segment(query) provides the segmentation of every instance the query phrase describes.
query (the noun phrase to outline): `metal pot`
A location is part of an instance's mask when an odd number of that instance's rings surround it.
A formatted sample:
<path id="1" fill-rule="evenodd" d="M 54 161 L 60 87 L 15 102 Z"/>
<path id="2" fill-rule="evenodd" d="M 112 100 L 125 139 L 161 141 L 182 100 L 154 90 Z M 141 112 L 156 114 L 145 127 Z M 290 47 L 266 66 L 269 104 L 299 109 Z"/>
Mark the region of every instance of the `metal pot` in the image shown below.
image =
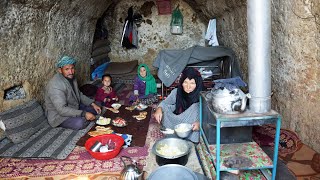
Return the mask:
<path id="1" fill-rule="evenodd" d="M 156 170 L 151 173 L 147 180 L 178 180 L 176 179 L 185 180 L 198 180 L 198 178 L 196 174 L 190 169 L 184 166 L 176 164 L 167 164 L 156 169 Z"/>
<path id="2" fill-rule="evenodd" d="M 121 156 L 121 158 L 120 158 L 123 163 L 125 167 L 122 171 L 121 174 L 120 179 L 123 180 L 142 180 L 143 178 L 143 171 L 141 170 L 137 167 L 137 163 L 134 161 L 129 157 L 125 156 Z M 127 165 L 126 164 L 123 158 L 127 158 L 131 160 L 131 164 Z"/>
<path id="3" fill-rule="evenodd" d="M 183 140 L 183 139 L 171 137 L 172 138 L 164 138 L 159 140 L 154 144 L 152 148 L 152 152 L 156 155 L 156 161 L 159 166 L 165 165 L 168 164 L 175 164 L 186 165 L 188 161 L 188 157 L 190 153 L 190 146 L 187 141 Z M 177 154 L 172 154 L 166 153 L 168 154 L 162 154 L 161 150 L 163 149 L 161 148 L 167 148 L 171 150 L 176 150 L 180 152 Z M 172 152 L 174 151 L 169 151 Z"/>
<path id="4" fill-rule="evenodd" d="M 251 97 L 249 93 L 248 94 L 244 94 L 242 90 L 237 88 L 231 91 L 226 88 L 220 88 L 216 89 L 212 89 L 210 93 L 207 94 L 207 98 L 210 98 L 212 101 L 213 110 L 219 113 L 224 114 L 236 114 L 244 111 L 246 108 L 247 99 Z"/>

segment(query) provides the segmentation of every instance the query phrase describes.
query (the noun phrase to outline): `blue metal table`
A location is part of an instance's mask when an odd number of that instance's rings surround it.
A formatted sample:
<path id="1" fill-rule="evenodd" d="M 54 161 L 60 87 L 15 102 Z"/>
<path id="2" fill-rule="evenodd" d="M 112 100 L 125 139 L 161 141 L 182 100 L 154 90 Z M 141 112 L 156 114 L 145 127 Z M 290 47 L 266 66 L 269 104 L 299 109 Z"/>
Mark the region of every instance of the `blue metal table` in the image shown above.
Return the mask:
<path id="1" fill-rule="evenodd" d="M 221 153 L 220 134 L 220 129 L 224 127 L 230 127 L 251 126 L 255 126 L 267 124 L 276 124 L 276 129 L 274 145 L 274 152 L 273 156 L 272 165 L 269 165 L 257 167 L 247 167 L 239 169 L 241 170 L 248 170 L 259 169 L 264 175 L 267 179 L 271 179 L 270 175 L 268 175 L 267 170 L 272 168 L 272 180 L 275 180 L 277 163 L 278 155 L 279 139 L 281 122 L 281 117 L 276 111 L 272 110 L 270 112 L 257 114 L 249 111 L 251 110 L 247 110 L 242 113 L 234 114 L 220 114 L 213 111 L 212 105 L 210 101 L 206 97 L 206 92 L 201 92 L 200 101 L 200 134 L 202 138 L 203 138 L 207 148 L 209 147 L 209 144 L 203 128 L 203 113 L 209 113 L 212 118 L 210 121 L 210 125 L 215 126 L 216 130 L 216 142 L 215 146 L 216 150 L 215 157 L 210 153 L 212 161 L 215 165 L 216 171 L 216 179 L 219 180 L 220 178 L 220 171 L 225 171 L 236 170 L 233 168 L 225 168 L 221 169 L 221 165 L 222 165 L 220 153 Z"/>

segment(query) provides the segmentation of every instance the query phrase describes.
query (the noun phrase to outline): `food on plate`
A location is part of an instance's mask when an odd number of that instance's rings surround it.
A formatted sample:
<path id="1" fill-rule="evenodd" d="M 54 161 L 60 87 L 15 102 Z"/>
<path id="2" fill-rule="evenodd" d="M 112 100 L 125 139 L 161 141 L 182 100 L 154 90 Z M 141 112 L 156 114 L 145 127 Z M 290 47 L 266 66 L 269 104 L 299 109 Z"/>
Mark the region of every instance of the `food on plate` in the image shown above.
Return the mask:
<path id="1" fill-rule="evenodd" d="M 148 112 L 144 111 L 140 112 L 140 114 L 147 116 Z"/>
<path id="2" fill-rule="evenodd" d="M 146 118 L 147 114 L 147 112 L 145 111 L 141 112 L 140 111 L 139 115 L 133 115 L 133 118 L 136 118 L 138 120 L 142 120 Z"/>
<path id="3" fill-rule="evenodd" d="M 97 124 L 102 125 L 106 125 L 110 124 L 111 120 L 111 118 L 108 118 L 100 116 L 98 120 L 96 122 Z"/>
<path id="4" fill-rule="evenodd" d="M 106 134 L 110 134 L 114 132 L 113 131 L 110 127 L 105 128 L 107 127 L 100 126 L 96 126 L 95 129 L 97 130 L 88 132 L 89 135 L 94 137 L 100 135 Z"/>
<path id="5" fill-rule="evenodd" d="M 119 110 L 112 108 L 105 108 L 113 112 L 114 113 L 119 113 Z"/>
<path id="6" fill-rule="evenodd" d="M 136 109 L 142 111 L 140 110 L 145 110 L 148 106 L 144 104 L 141 103 L 137 105 L 136 108 Z"/>
<path id="7" fill-rule="evenodd" d="M 137 107 L 133 105 L 134 106 L 130 106 L 124 108 L 127 110 L 132 111 Z"/>
<path id="8" fill-rule="evenodd" d="M 114 103 L 110 106 L 117 110 L 121 107 L 121 104 L 119 103 Z"/>
<path id="9" fill-rule="evenodd" d="M 118 117 L 116 118 L 112 121 L 112 124 L 117 127 L 123 127 L 127 125 L 127 124 L 126 120 L 122 119 L 124 118 Z"/>

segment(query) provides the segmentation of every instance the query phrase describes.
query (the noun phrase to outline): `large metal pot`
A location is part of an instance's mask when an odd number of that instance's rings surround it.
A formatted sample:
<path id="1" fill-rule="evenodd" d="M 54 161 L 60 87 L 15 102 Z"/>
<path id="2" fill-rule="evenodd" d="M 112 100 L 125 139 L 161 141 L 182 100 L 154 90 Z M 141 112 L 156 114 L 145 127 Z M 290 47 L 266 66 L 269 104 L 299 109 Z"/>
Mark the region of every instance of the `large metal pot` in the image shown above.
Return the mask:
<path id="1" fill-rule="evenodd" d="M 219 113 L 224 114 L 236 114 L 244 111 L 246 108 L 247 99 L 251 97 L 250 94 L 244 94 L 242 90 L 237 88 L 232 90 L 228 90 L 227 88 L 220 88 L 216 89 L 212 89 L 210 93 L 207 94 L 207 97 L 211 99 L 212 101 L 213 110 Z"/>
<path id="2" fill-rule="evenodd" d="M 156 161 L 159 166 L 165 165 L 166 164 L 175 164 L 186 165 L 188 161 L 188 157 L 190 153 L 191 148 L 187 141 L 179 138 L 170 137 L 172 138 L 164 138 L 159 140 L 154 144 L 152 148 L 152 152 L 156 155 Z"/>
<path id="3" fill-rule="evenodd" d="M 190 169 L 184 166 L 176 164 L 168 164 L 163 166 L 162 166 L 153 171 L 147 179 L 148 180 L 198 180 L 198 178 L 196 174 Z"/>

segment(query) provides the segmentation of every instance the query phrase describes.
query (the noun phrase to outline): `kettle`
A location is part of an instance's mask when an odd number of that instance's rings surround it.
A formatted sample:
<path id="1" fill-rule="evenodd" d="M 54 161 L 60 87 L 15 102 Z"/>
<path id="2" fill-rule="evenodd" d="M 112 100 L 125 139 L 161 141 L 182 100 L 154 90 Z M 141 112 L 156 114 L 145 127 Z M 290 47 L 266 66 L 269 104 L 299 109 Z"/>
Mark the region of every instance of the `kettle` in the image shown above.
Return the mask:
<path id="1" fill-rule="evenodd" d="M 121 156 L 121 158 L 120 158 L 123 163 L 125 167 L 121 172 L 120 180 L 143 180 L 143 171 L 142 171 L 137 167 L 137 163 L 129 157 L 125 156 Z M 131 163 L 132 164 L 127 165 L 123 159 L 123 158 L 127 158 L 130 159 Z"/>
<path id="2" fill-rule="evenodd" d="M 221 114 L 236 114 L 244 111 L 246 108 L 247 99 L 252 97 L 249 93 L 245 94 L 241 89 L 237 88 L 230 90 L 226 88 L 219 88 L 217 89 L 212 89 L 210 93 L 207 94 L 207 98 L 211 99 L 212 101 L 212 106 L 214 111 Z"/>

